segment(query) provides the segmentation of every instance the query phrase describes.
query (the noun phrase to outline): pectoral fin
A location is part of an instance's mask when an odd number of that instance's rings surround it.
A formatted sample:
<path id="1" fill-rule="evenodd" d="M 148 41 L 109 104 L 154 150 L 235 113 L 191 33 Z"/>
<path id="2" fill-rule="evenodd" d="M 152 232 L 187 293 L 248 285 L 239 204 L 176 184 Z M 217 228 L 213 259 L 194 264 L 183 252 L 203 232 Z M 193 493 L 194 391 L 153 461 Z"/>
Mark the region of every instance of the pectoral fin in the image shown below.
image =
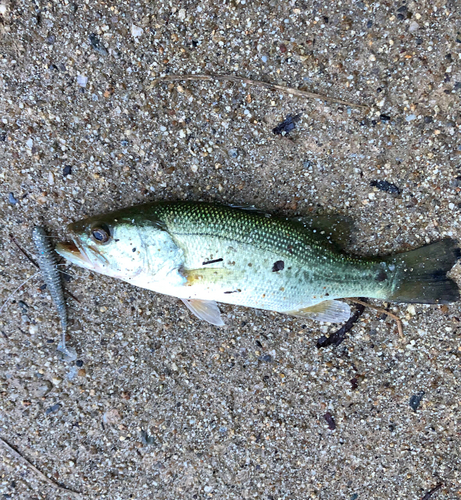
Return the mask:
<path id="1" fill-rule="evenodd" d="M 287 314 L 311 319 L 324 322 L 337 323 L 343 322 L 349 319 L 350 315 L 350 306 L 344 302 L 333 300 L 327 300 L 329 301 L 324 301 L 313 306 L 291 311 L 284 312 Z"/>
<path id="2" fill-rule="evenodd" d="M 192 299 L 181 299 L 191 312 L 200 319 L 207 321 L 207 322 L 217 326 L 222 326 L 225 324 L 221 317 L 221 314 L 216 302 L 212 301 Z"/>

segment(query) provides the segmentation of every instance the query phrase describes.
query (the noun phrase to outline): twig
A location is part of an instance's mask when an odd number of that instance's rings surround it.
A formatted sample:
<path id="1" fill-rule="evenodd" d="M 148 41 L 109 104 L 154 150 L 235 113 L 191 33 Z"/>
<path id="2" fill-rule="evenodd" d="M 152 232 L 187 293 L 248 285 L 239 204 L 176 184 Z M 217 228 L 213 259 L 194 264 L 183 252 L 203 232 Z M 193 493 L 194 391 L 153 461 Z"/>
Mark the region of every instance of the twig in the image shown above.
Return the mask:
<path id="1" fill-rule="evenodd" d="M 27 459 L 23 456 L 12 446 L 7 442 L 4 438 L 0 437 L 0 441 L 7 450 L 11 453 L 21 462 L 27 466 L 33 471 L 44 481 L 51 486 L 57 488 L 63 492 L 71 495 L 75 498 L 81 499 L 81 493 L 65 487 L 60 485 L 56 482 L 49 478 L 38 469 Z"/>
<path id="2" fill-rule="evenodd" d="M 39 266 L 37 262 L 21 247 L 12 234 L 9 234 L 9 236 L 11 240 L 16 246 L 19 250 L 35 267 L 39 269 Z"/>
<path id="3" fill-rule="evenodd" d="M 365 308 L 368 304 L 365 302 L 361 302 L 357 307 L 356 311 L 341 328 L 332 334 L 328 337 L 323 336 L 318 339 L 317 344 L 317 348 L 321 348 L 326 347 L 330 345 L 339 346 L 345 339 L 347 334 L 352 328 L 352 327 L 363 313 Z"/>
<path id="4" fill-rule="evenodd" d="M 150 86 L 151 89 L 162 82 L 189 81 L 230 81 L 230 82 L 262 87 L 274 91 L 279 91 L 299 97 L 306 98 L 318 99 L 329 102 L 357 108 L 365 110 L 369 109 L 367 106 L 346 101 L 316 93 L 279 85 L 232 75 L 216 75 L 192 74 L 190 75 L 168 75 L 155 79 Z"/>
<path id="5" fill-rule="evenodd" d="M 402 340 L 404 337 L 402 320 L 399 317 L 383 308 L 367 303 L 363 302 L 360 300 L 353 298 L 349 298 L 350 301 L 359 304 L 365 305 L 365 306 L 376 310 L 377 311 L 387 315 L 395 321 L 397 325 L 399 335 Z"/>
<path id="6" fill-rule="evenodd" d="M 21 247 L 15 238 L 12 234 L 8 234 L 11 240 L 16 246 L 23 255 L 38 269 L 40 269 L 40 268 L 37 262 Z M 68 290 L 64 290 L 66 294 L 76 301 L 78 303 L 80 303 L 80 300 L 76 297 L 69 291 Z"/>
<path id="7" fill-rule="evenodd" d="M 426 493 L 421 499 L 422 500 L 429 500 L 443 485 L 444 484 L 440 483 Z"/>

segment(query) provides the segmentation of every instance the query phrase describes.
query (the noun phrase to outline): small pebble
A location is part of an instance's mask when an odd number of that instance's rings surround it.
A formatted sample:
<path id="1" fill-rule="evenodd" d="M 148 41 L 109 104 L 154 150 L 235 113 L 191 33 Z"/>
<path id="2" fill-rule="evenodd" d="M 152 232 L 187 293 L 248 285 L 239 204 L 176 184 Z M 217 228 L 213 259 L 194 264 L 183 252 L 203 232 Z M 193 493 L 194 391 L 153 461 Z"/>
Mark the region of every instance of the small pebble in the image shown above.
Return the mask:
<path id="1" fill-rule="evenodd" d="M 13 193 L 10 192 L 9 195 L 8 199 L 10 204 L 15 205 L 19 202 L 18 201 L 15 197 Z"/>
<path id="2" fill-rule="evenodd" d="M 51 413 L 55 413 L 61 408 L 61 404 L 60 403 L 56 403 L 56 404 L 52 406 L 47 408 L 45 412 L 46 415 L 53 414 Z"/>
<path id="3" fill-rule="evenodd" d="M 77 84 L 81 87 L 83 88 L 86 87 L 88 81 L 88 77 L 83 75 L 78 75 L 77 78 Z"/>
<path id="4" fill-rule="evenodd" d="M 412 396 L 411 395 L 409 402 L 410 407 L 416 412 L 418 408 L 425 393 L 422 391 Z"/>
<path id="5" fill-rule="evenodd" d="M 229 149 L 228 151 L 228 155 L 232 158 L 237 158 L 239 155 L 239 151 L 236 149 Z"/>
<path id="6" fill-rule="evenodd" d="M 143 28 L 139 27 L 135 25 L 132 25 L 131 27 L 131 31 L 132 35 L 135 39 L 141 36 L 143 32 Z"/>
<path id="7" fill-rule="evenodd" d="M 108 52 L 98 37 L 93 33 L 89 35 L 89 40 L 92 47 L 96 52 L 103 56 L 107 56 Z"/>

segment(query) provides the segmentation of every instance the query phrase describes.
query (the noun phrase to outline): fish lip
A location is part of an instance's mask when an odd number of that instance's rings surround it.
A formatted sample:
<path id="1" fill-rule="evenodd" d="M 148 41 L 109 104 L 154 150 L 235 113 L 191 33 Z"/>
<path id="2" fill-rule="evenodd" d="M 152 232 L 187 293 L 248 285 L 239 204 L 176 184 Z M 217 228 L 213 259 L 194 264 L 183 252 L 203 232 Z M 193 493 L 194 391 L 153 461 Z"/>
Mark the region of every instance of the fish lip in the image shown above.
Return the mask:
<path id="1" fill-rule="evenodd" d="M 63 257 L 67 260 L 75 264 L 86 267 L 92 266 L 93 264 L 81 244 L 80 245 L 77 238 L 73 237 L 71 242 L 61 242 L 57 244 L 56 249 L 57 253 Z"/>

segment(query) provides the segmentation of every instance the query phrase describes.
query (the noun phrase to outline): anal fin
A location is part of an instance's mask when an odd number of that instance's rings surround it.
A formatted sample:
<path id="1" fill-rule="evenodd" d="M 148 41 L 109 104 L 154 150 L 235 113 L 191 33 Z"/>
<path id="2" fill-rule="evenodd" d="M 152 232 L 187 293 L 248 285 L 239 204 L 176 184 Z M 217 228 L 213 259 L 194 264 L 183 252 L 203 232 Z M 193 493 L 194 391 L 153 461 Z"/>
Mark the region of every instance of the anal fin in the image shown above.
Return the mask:
<path id="1" fill-rule="evenodd" d="M 216 302 L 214 301 L 203 300 L 193 299 L 181 299 L 191 312 L 200 319 L 205 321 L 216 326 L 222 326 L 225 324 L 221 317 L 221 314 Z"/>
<path id="2" fill-rule="evenodd" d="M 350 316 L 350 307 L 347 303 L 335 300 L 328 300 L 319 303 L 313 306 L 285 312 L 285 314 L 308 318 L 318 321 L 334 323 L 340 323 L 348 320 Z"/>

